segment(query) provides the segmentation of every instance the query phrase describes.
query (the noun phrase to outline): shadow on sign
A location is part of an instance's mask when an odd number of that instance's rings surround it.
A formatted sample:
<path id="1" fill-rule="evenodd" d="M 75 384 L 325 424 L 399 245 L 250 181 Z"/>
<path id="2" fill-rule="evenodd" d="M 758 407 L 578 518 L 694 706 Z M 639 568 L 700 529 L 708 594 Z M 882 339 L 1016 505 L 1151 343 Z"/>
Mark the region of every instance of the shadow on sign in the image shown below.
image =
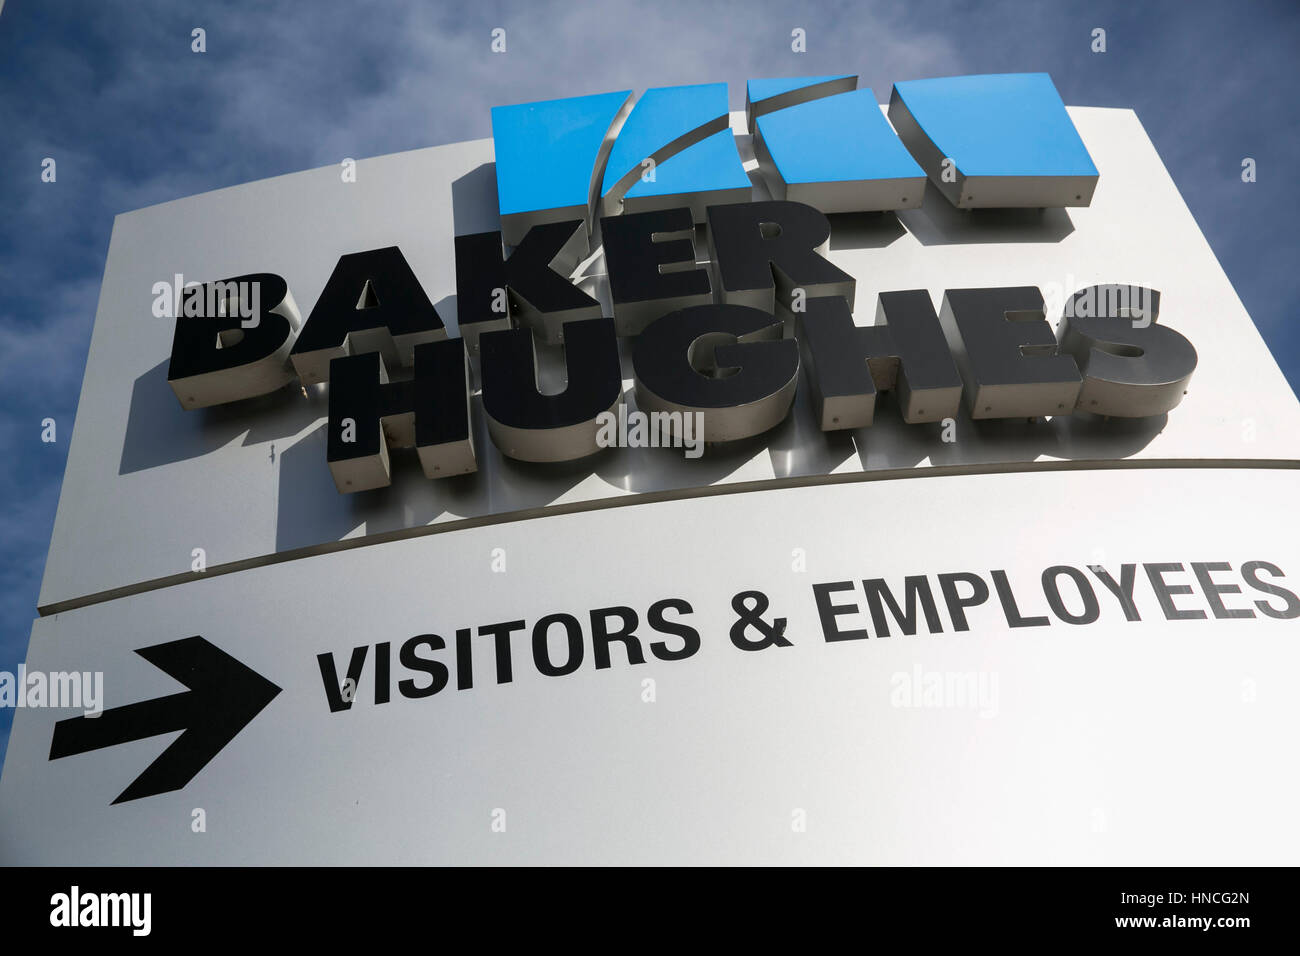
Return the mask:
<path id="1" fill-rule="evenodd" d="M 1020 208 L 963 210 L 952 205 L 932 183 L 927 181 L 922 208 L 900 211 L 897 216 L 922 245 L 1006 243 L 1059 243 L 1074 231 L 1073 223 L 1065 208 Z"/>
<path id="2" fill-rule="evenodd" d="M 189 411 L 183 409 L 167 381 L 169 361 L 165 360 L 136 379 L 133 386 L 118 474 L 122 475 L 200 457 L 223 447 L 243 434 L 244 446 L 283 439 L 297 434 L 324 413 L 302 397 L 299 384 L 294 383 L 267 395 L 219 406 Z"/>

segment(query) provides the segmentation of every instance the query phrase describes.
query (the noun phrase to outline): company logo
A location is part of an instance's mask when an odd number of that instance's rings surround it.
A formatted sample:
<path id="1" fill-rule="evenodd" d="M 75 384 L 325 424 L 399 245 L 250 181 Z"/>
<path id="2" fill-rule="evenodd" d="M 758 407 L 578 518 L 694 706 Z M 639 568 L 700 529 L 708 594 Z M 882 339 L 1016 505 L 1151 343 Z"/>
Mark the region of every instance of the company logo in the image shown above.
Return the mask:
<path id="1" fill-rule="evenodd" d="M 921 206 L 927 178 L 958 207 L 1088 206 L 1099 175 L 1048 74 L 1036 73 L 941 78 L 897 83 L 892 90 L 886 121 L 870 88 L 857 89 L 856 75 L 756 80 L 747 83 L 746 121 L 755 156 L 773 198 L 799 201 L 826 213 L 898 210 Z M 502 237 L 507 245 L 517 245 L 534 225 L 584 218 L 590 228 L 597 217 L 686 206 L 700 224 L 709 205 L 750 201 L 751 183 L 730 127 L 726 83 L 652 88 L 637 98 L 625 91 L 493 108 L 492 119 Z"/>
<path id="2" fill-rule="evenodd" d="M 1112 284 L 1053 290 L 1050 310 L 1037 286 L 947 289 L 938 309 L 926 290 L 880 291 L 874 325 L 854 320 L 857 280 L 828 258 L 833 213 L 915 208 L 930 187 L 956 207 L 1088 205 L 1099 174 L 1046 74 L 1012 74 L 899 82 L 884 113 L 853 76 L 751 81 L 747 86 L 748 163 L 730 125 L 725 84 L 655 88 L 637 98 L 625 91 L 493 109 L 500 230 L 455 237 L 457 338 L 446 325 L 398 246 L 343 254 L 304 323 L 284 277 L 266 273 L 153 291 L 173 303 L 176 322 L 168 380 L 183 408 L 199 408 L 276 392 L 289 383 L 328 387 L 327 464 L 341 493 L 378 488 L 391 483 L 390 447 L 414 448 L 427 478 L 476 472 L 471 384 L 477 379 L 488 436 L 506 457 L 525 462 L 571 461 L 617 446 L 672 447 L 699 458 L 702 446 L 760 435 L 787 419 L 802 379 L 822 431 L 871 426 L 878 392 L 891 391 L 907 424 L 949 423 L 958 417 L 1035 419 L 1078 413 L 1131 418 L 1163 415 L 1179 404 L 1196 365 L 1196 350 L 1180 333 L 1158 322 L 1160 293 L 1152 288 Z M 565 378 L 561 392 L 540 387 L 535 342 L 563 347 Z M 573 278 L 600 253 L 604 268 L 598 290 Z M 635 410 L 623 402 L 626 378 L 633 379 Z"/>

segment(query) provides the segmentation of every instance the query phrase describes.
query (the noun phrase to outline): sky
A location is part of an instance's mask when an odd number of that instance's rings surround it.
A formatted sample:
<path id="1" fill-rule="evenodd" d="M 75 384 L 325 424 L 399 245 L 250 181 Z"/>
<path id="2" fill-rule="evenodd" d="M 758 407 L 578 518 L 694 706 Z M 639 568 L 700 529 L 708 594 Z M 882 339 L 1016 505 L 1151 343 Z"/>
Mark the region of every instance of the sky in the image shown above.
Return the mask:
<path id="1" fill-rule="evenodd" d="M 1064 3 L 1047 0 L 789 2 L 785 0 L 548 2 L 379 2 L 360 6 L 353 0 L 186 2 L 171 0 L 0 0 L 0 423 L 0 670 L 13 671 L 26 656 L 114 215 L 201 192 L 342 161 L 489 136 L 491 106 L 627 88 L 728 81 L 733 110 L 744 107 L 744 82 L 751 77 L 853 73 L 884 102 L 894 81 L 977 73 L 1047 71 L 1068 105 L 1134 108 L 1205 236 L 1294 389 L 1300 387 L 1300 280 L 1292 222 L 1297 205 L 1292 172 L 1300 156 L 1294 92 L 1300 88 L 1300 2 L 1277 0 Z M 6 746 L 13 712 L 0 708 L 0 760 Z M 1255 159 L 1256 182 L 1242 182 L 1244 158 Z M 42 421 L 54 418 L 56 441 L 42 442 Z M 495 28 L 505 29 L 505 53 L 491 51 Z M 805 31 L 806 52 L 790 49 L 795 28 Z M 206 52 L 191 50 L 196 27 L 205 30 Z M 41 181 L 45 159 L 55 160 L 55 181 Z M 1106 52 L 1092 51 L 1097 28 L 1105 30 Z"/>

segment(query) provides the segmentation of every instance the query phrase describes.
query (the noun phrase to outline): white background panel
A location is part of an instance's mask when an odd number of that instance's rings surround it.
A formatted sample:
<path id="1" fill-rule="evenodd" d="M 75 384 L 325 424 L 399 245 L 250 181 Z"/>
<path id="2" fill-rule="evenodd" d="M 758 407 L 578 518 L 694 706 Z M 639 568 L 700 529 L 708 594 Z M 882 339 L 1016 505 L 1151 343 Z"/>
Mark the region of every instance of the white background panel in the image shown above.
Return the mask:
<path id="1" fill-rule="evenodd" d="M 1269 560 L 1300 586 L 1299 476 L 1294 470 L 1168 469 L 921 478 L 758 492 L 550 517 L 406 540 L 200 580 L 45 618 L 36 624 L 27 667 L 39 670 L 103 670 L 109 708 L 181 690 L 132 650 L 198 633 L 285 689 L 183 790 L 111 807 L 110 802 L 171 739 L 160 737 L 49 762 L 52 725 L 68 711 L 19 709 L 0 787 L 0 860 L 11 863 L 725 862 L 1281 864 L 1300 852 L 1293 736 L 1300 711 L 1293 689 L 1300 663 L 1296 620 L 1165 621 L 1141 570 L 1136 590 L 1142 622 L 1126 623 L 1114 598 L 1098 586 L 1099 622 L 1010 631 L 995 600 L 970 612 L 970 632 L 946 633 L 826 644 L 810 589 L 817 582 L 883 577 L 899 592 L 904 575 L 1006 568 L 1024 614 L 1049 614 L 1038 577 L 1046 566 L 1129 563 Z M 615 647 L 613 668 L 596 671 L 589 655 L 572 677 L 546 678 L 534 669 L 525 636 L 514 637 L 514 683 L 495 684 L 487 637 L 475 637 L 475 688 L 374 706 L 368 664 L 352 711 L 329 713 L 315 656 L 332 650 L 343 668 L 352 646 L 491 623 L 624 604 L 640 611 L 666 596 L 690 600 L 703 648 L 691 659 L 630 666 Z M 997 675 L 996 709 L 897 707 L 891 701 L 894 674 L 928 672 Z M 794 646 L 746 653 L 730 645 L 731 596 L 749 588 L 766 591 Z M 206 810 L 207 833 L 190 832 L 193 808 Z M 493 809 L 506 810 L 506 833 L 491 831 Z M 643 679 L 656 681 L 656 702 L 642 702 Z M 491 570 L 494 548 L 504 549 L 505 573 Z M 794 810 L 806 811 L 807 832 L 792 830 Z M 1249 606 L 1258 595 L 1228 595 L 1229 606 Z M 806 572 L 791 569 L 794 548 L 806 554 Z M 1200 595 L 1178 598 L 1181 607 L 1205 608 Z"/>

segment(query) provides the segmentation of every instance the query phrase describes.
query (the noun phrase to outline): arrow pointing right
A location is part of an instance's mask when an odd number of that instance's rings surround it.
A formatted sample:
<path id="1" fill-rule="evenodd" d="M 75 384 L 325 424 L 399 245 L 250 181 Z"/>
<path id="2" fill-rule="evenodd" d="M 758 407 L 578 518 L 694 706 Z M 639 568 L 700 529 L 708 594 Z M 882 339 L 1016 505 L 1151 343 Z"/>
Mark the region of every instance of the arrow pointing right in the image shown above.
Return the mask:
<path id="1" fill-rule="evenodd" d="M 82 716 L 57 722 L 54 729 L 49 757 L 50 761 L 179 730 L 184 731 L 114 800 L 114 804 L 181 789 L 279 693 L 281 689 L 200 636 L 196 636 L 136 650 L 145 659 L 189 688 L 186 692 L 106 710 L 95 717 Z"/>

